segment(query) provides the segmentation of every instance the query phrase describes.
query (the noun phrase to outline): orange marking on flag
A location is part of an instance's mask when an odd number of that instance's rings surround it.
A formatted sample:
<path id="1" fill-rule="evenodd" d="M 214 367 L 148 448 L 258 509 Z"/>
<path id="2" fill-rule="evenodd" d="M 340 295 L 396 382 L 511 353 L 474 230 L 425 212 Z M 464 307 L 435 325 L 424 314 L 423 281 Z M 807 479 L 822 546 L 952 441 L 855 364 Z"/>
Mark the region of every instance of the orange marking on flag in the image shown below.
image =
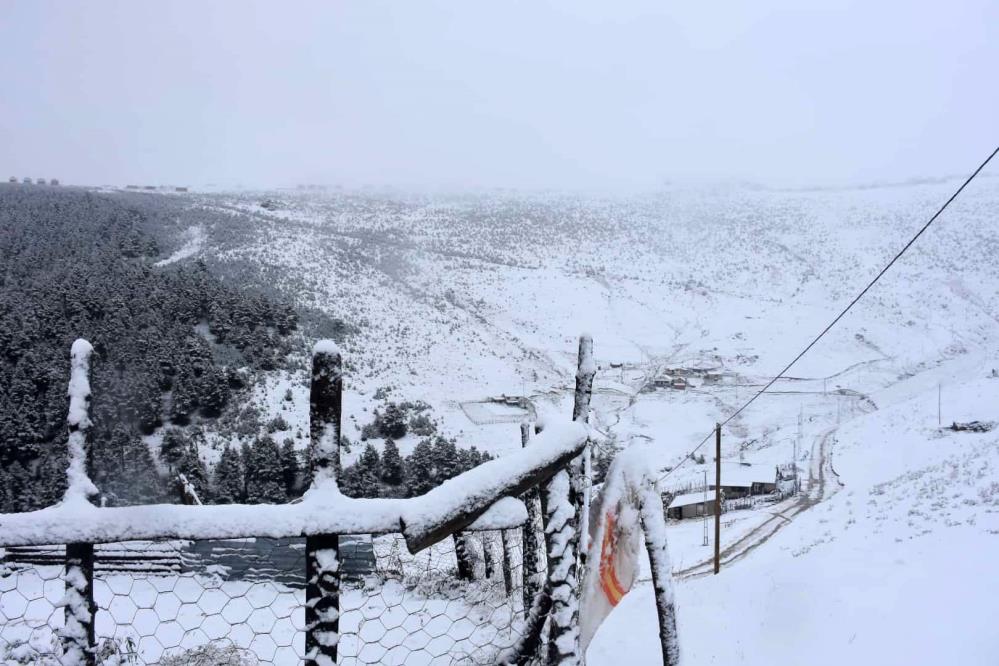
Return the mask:
<path id="1" fill-rule="evenodd" d="M 605 517 L 605 522 L 600 561 L 600 577 L 601 587 L 605 595 L 612 606 L 616 606 L 627 591 L 623 587 L 618 579 L 614 564 L 614 551 L 616 540 L 613 533 L 617 521 L 611 512 L 606 512 Z"/>

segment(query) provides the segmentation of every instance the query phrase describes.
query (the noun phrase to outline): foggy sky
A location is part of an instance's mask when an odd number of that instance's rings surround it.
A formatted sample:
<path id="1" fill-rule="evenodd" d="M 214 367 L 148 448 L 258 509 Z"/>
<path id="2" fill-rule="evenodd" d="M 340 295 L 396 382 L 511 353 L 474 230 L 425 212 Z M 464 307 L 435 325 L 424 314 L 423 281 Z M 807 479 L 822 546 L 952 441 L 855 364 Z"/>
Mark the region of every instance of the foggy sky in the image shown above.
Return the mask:
<path id="1" fill-rule="evenodd" d="M 802 0 L 734 2 L 373 2 L 146 2 L 0 0 L 0 176 L 58 177 L 73 183 L 281 186 L 304 182 L 415 187 L 646 188 L 670 179 L 743 179 L 775 185 L 838 184 L 964 173 L 976 166 L 999 141 L 999 7 L 996 0 L 811 2 Z"/>

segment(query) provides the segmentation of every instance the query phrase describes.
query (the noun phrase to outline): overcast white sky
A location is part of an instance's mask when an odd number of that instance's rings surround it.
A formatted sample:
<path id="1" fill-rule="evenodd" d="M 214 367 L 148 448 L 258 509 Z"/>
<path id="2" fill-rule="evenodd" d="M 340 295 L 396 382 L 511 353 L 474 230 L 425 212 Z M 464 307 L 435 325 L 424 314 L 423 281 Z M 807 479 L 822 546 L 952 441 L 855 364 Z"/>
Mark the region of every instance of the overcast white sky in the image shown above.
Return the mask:
<path id="1" fill-rule="evenodd" d="M 905 1 L 587 2 L 218 2 L 0 1 L 0 175 L 60 177 L 71 183 L 123 183 L 286 185 L 302 182 L 444 187 L 475 186 L 645 188 L 669 179 L 740 178 L 771 184 L 835 184 L 969 172 L 999 141 L 999 3 L 995 0 Z"/>

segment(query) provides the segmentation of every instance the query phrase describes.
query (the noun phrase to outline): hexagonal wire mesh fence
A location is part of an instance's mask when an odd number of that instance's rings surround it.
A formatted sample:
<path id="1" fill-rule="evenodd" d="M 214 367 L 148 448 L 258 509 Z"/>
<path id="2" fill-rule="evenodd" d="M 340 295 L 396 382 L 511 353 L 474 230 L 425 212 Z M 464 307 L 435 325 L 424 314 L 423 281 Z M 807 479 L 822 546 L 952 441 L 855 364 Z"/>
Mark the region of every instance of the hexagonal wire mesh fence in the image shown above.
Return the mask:
<path id="1" fill-rule="evenodd" d="M 495 663 L 501 652 L 515 645 L 523 627 L 522 572 L 519 529 L 503 532 L 485 532 L 461 535 L 471 568 L 472 580 L 459 580 L 455 538 L 449 538 L 414 556 L 409 555 L 400 535 L 375 537 L 373 546 L 377 564 L 376 575 L 360 582 L 360 587 L 348 586 L 341 600 L 342 613 L 339 652 L 341 663 L 360 664 L 476 664 Z"/>
<path id="2" fill-rule="evenodd" d="M 305 654 L 304 615 L 305 591 L 304 539 L 246 539 L 203 542 L 175 541 L 108 544 L 96 547 L 94 584 L 98 664 L 299 664 Z M 401 536 L 341 537 L 342 583 L 339 664 L 409 664 L 494 663 L 501 651 L 514 645 L 523 626 L 520 530 L 501 532 L 466 533 L 463 538 L 473 579 L 460 581 L 453 537 L 415 555 L 408 554 Z M 4 663 L 59 664 L 61 649 L 58 633 L 64 624 L 64 547 L 6 548 L 0 570 L 0 660 Z"/>

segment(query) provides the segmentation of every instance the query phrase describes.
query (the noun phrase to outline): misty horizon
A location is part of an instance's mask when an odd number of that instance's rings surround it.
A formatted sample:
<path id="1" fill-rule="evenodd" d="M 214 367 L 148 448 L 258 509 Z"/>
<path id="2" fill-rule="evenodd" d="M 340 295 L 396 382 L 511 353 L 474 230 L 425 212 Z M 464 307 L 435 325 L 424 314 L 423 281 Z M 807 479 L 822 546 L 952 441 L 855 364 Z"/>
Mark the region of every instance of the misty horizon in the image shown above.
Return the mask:
<path id="1" fill-rule="evenodd" d="M 276 188 L 308 183 L 347 187 L 395 187 L 411 190 L 480 189 L 634 191 L 655 190 L 668 183 L 737 182 L 779 188 L 854 186 L 967 175 L 995 143 L 999 100 L 990 66 L 999 60 L 999 8 L 971 0 L 946 8 L 893 3 L 872 8 L 853 1 L 803 9 L 789 2 L 709 10 L 638 2 L 610 8 L 594 3 L 469 7 L 453 3 L 383 6 L 376 3 L 304 4 L 282 7 L 253 3 L 69 4 L 10 2 L 0 25 L 4 99 L 0 107 L 0 174 L 7 176 L 58 178 L 66 184 L 162 185 Z"/>

